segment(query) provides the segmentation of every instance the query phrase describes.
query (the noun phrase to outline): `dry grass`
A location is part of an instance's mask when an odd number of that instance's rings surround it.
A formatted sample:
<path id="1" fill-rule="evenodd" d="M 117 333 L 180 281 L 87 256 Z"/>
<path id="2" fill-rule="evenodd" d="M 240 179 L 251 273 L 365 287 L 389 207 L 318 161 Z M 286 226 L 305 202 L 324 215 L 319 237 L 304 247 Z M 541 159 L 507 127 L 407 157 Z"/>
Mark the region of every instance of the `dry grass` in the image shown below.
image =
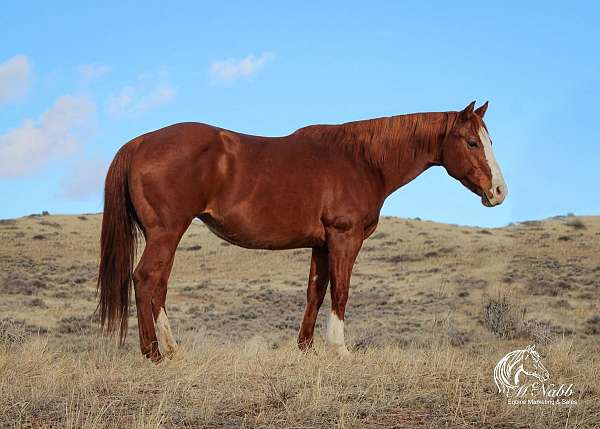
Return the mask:
<path id="1" fill-rule="evenodd" d="M 114 340 L 100 337 L 91 316 L 96 304 L 94 289 L 98 253 L 99 215 L 78 216 L 38 216 L 0 221 L 0 383 L 0 427 L 140 427 L 418 427 L 501 428 L 600 427 L 600 299 L 600 218 L 536 220 L 499 229 L 466 228 L 412 220 L 384 218 L 376 235 L 366 242 L 354 271 L 347 317 L 347 341 L 354 354 L 351 360 L 339 360 L 317 339 L 316 353 L 300 354 L 293 343 L 303 310 L 309 251 L 259 252 L 223 245 L 201 225 L 193 224 L 180 245 L 169 289 L 168 312 L 183 349 L 179 358 L 156 367 L 143 359 L 138 351 L 135 319 L 131 324 L 129 337 L 123 349 L 116 348 Z M 535 342 L 554 383 L 574 383 L 577 406 L 509 406 L 491 379 L 495 363 L 508 352 Z M 317 325 L 321 333 L 328 306 L 325 302 Z"/>
<path id="2" fill-rule="evenodd" d="M 256 344 L 216 344 L 192 337 L 186 338 L 179 358 L 156 367 L 141 358 L 136 350 L 120 351 L 109 341 L 96 337 L 81 340 L 69 346 L 53 347 L 44 336 L 32 336 L 24 341 L 4 342 L 0 347 L 0 423 L 3 427 L 16 426 L 97 428 L 112 427 L 393 427 L 522 427 L 566 427 L 593 427 L 600 424 L 598 358 L 599 348 L 581 347 L 571 340 L 559 340 L 548 349 L 547 366 L 562 374 L 563 381 L 576 384 L 578 405 L 573 407 L 514 407 L 499 398 L 489 378 L 495 361 L 517 344 L 508 342 L 461 348 L 442 346 L 403 349 L 396 346 L 368 349 L 357 353 L 349 360 L 339 360 L 319 344 L 315 353 L 301 354 L 293 344 L 285 344 L 275 350 Z"/>

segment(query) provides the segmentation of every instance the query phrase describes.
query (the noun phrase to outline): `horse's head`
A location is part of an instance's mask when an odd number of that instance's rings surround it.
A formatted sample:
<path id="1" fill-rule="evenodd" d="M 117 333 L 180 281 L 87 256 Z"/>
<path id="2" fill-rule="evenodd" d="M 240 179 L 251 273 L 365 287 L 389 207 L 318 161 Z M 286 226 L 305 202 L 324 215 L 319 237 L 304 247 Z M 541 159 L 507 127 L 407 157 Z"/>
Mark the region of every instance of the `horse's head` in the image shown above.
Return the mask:
<path id="1" fill-rule="evenodd" d="M 536 378 L 541 382 L 546 381 L 549 377 L 549 373 L 546 368 L 542 364 L 540 356 L 538 352 L 534 350 L 534 346 L 529 345 L 524 351 L 522 363 L 523 372 L 527 375 L 532 376 Z"/>
<path id="2" fill-rule="evenodd" d="M 455 123 L 443 145 L 442 152 L 442 163 L 450 175 L 458 180 L 466 187 L 476 194 L 480 196 L 484 205 L 490 207 L 502 204 L 507 194 L 507 188 L 499 167 L 495 159 L 490 138 L 483 120 L 488 104 L 487 102 L 474 111 L 475 102 L 473 102 L 459 113 Z"/>

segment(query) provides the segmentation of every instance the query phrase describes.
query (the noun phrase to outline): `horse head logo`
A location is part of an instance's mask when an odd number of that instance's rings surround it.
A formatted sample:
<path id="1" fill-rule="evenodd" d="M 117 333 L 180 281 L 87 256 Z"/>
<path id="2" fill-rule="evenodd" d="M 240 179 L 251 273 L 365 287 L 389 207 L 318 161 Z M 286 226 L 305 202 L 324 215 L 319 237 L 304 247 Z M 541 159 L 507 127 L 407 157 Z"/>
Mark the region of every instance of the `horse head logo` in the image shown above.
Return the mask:
<path id="1" fill-rule="evenodd" d="M 505 355 L 497 364 L 494 371 L 494 380 L 499 392 L 508 395 L 520 386 L 520 377 L 523 375 L 534 377 L 541 382 L 548 380 L 549 373 L 542 363 L 539 353 L 534 350 L 535 346 L 529 345 L 526 349 L 520 350 L 515 350 Z"/>

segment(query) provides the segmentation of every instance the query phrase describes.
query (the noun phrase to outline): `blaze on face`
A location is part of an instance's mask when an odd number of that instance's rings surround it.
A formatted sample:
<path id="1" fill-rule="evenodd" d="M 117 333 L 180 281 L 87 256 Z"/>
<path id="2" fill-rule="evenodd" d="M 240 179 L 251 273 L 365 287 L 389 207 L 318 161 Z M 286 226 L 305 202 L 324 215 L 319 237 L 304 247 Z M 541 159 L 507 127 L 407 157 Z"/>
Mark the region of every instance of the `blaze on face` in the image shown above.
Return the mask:
<path id="1" fill-rule="evenodd" d="M 473 102 L 459 113 L 455 124 L 444 143 L 442 150 L 442 163 L 448 173 L 481 198 L 483 204 L 488 207 L 492 207 L 501 204 L 507 196 L 507 188 L 492 149 L 492 143 L 483 119 L 488 106 L 487 102 L 474 111 L 475 102 Z"/>

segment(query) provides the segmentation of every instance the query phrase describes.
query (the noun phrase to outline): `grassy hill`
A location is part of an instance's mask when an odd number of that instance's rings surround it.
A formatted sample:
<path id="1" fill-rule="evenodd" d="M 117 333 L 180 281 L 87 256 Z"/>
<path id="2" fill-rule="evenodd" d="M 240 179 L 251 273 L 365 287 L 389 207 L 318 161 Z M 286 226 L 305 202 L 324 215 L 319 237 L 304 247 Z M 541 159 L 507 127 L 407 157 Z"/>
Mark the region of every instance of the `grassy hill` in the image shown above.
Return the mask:
<path id="1" fill-rule="evenodd" d="M 201 223 L 193 223 L 180 244 L 170 282 L 166 309 L 183 350 L 177 358 L 155 367 L 139 354 L 135 316 L 131 319 L 129 336 L 124 348 L 116 348 L 114 339 L 101 337 L 93 317 L 101 215 L 32 216 L 0 223 L 0 426 L 73 427 L 600 427 L 600 217 L 561 217 L 491 229 L 465 227 L 385 217 L 376 232 L 365 244 L 354 269 L 347 312 L 347 343 L 354 357 L 340 361 L 318 339 L 314 353 L 304 355 L 295 349 L 295 339 L 304 308 L 310 253 L 308 249 L 276 252 L 244 250 L 220 241 Z M 535 343 L 555 383 L 574 383 L 576 406 L 510 405 L 497 391 L 492 376 L 495 364 L 506 352 Z M 321 310 L 317 329 L 322 332 L 329 306 L 327 299 Z"/>

